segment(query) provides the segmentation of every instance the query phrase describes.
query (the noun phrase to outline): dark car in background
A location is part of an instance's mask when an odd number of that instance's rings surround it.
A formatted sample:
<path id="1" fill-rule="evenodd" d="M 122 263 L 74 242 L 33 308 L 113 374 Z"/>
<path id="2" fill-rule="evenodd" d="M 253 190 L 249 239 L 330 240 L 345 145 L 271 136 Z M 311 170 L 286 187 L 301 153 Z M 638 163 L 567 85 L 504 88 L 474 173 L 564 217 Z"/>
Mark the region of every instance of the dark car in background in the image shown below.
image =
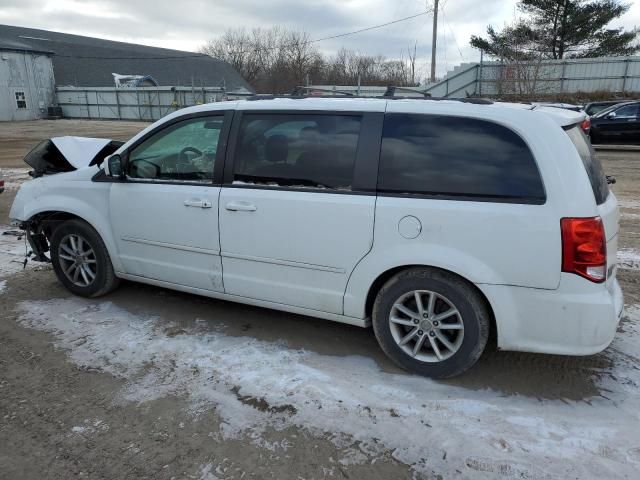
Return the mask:
<path id="1" fill-rule="evenodd" d="M 627 143 L 640 144 L 640 101 L 633 101 L 618 104 L 608 108 L 598 113 L 591 117 L 590 136 L 592 143 Z"/>
<path id="2" fill-rule="evenodd" d="M 587 103 L 583 108 L 586 114 L 590 116 L 594 116 L 602 111 L 611 107 L 618 104 L 627 102 L 629 100 L 614 100 L 610 101 L 600 101 Z"/>

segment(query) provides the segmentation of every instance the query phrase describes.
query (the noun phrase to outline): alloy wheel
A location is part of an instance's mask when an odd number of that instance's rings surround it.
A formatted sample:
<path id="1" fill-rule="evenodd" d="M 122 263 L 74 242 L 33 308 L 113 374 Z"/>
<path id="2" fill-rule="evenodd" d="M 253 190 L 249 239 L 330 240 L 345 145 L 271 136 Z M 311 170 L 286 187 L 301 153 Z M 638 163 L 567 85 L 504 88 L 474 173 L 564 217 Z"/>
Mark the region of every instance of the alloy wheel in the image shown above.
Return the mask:
<path id="1" fill-rule="evenodd" d="M 464 336 L 464 325 L 460 312 L 450 300 L 441 294 L 427 290 L 415 290 L 404 294 L 393 303 L 389 317 L 389 323 L 392 335 L 397 345 L 408 355 L 423 362 L 434 363 L 446 360 L 454 355 L 460 349 Z"/>
<path id="2" fill-rule="evenodd" d="M 97 261 L 95 253 L 93 249 L 87 240 L 81 236 L 76 234 L 69 234 L 62 238 L 58 250 L 58 257 L 61 268 L 64 274 L 74 285 L 82 287 L 87 287 L 95 281 L 97 273 Z"/>

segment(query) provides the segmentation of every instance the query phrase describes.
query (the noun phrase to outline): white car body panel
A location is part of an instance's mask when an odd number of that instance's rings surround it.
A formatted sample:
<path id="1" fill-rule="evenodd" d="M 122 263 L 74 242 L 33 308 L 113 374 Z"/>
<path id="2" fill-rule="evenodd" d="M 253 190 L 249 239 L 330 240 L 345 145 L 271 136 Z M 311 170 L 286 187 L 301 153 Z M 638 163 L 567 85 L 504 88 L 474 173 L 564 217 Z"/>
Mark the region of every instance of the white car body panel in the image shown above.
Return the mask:
<path id="1" fill-rule="evenodd" d="M 372 246 L 375 203 L 375 196 L 341 195 L 327 193 L 239 188 L 223 188 L 220 200 L 220 229 L 226 293 L 337 314 L 343 314 L 343 298 L 348 279 L 356 264 L 365 256 Z M 234 204 L 252 205 L 256 211 L 228 210 Z"/>
<path id="2" fill-rule="evenodd" d="M 159 184 L 136 182 L 113 183 L 109 194 L 110 219 L 123 271 L 130 274 L 201 289 L 223 292 L 222 270 L 218 226 L 218 209 L 219 187 L 171 184 Z M 204 208 L 196 206 L 199 202 L 208 206 Z"/>
<path id="3" fill-rule="evenodd" d="M 556 290 L 545 290 L 499 285 L 477 285 L 490 302 L 495 316 L 498 330 L 498 348 L 508 350 L 568 355 L 587 355 L 599 352 L 611 344 L 621 317 L 624 303 L 621 290 L 617 281 L 613 280 L 610 288 L 604 288 L 602 284 L 593 284 L 574 274 L 562 273 L 560 287 Z"/>
<path id="4" fill-rule="evenodd" d="M 101 183 L 91 182 L 92 177 L 99 171 L 98 167 L 89 167 L 78 170 L 34 179 L 23 183 L 16 196 L 10 212 L 10 220 L 26 221 L 43 212 L 65 212 L 84 219 L 100 234 L 109 252 L 115 271 L 123 271 L 111 227 L 107 206 L 109 202 L 110 183 Z"/>
<path id="5" fill-rule="evenodd" d="M 385 196 L 279 190 L 134 183 L 91 182 L 96 167 L 35 179 L 22 185 L 9 216 L 23 222 L 44 211 L 65 211 L 88 221 L 104 239 L 118 277 L 213 297 L 363 326 L 368 325 L 367 299 L 375 280 L 388 271 L 402 266 L 427 265 L 449 270 L 471 281 L 486 297 L 494 313 L 498 331 L 498 344 L 501 349 L 581 355 L 600 351 L 611 341 L 622 310 L 622 295 L 613 269 L 607 283 L 595 284 L 573 274 L 561 273 L 560 218 L 602 216 L 606 234 L 609 266 L 615 265 L 618 227 L 617 201 L 612 193 L 604 204 L 596 205 L 588 177 L 576 149 L 560 127 L 580 123 L 585 114 L 556 108 L 506 104 L 480 105 L 443 101 L 315 98 L 222 103 L 196 106 L 172 113 L 139 133 L 115 153 L 119 153 L 153 129 L 182 115 L 219 110 L 261 111 L 293 110 L 424 113 L 476 118 L 502 124 L 520 135 L 534 154 L 545 186 L 546 202 L 542 205 L 404 198 Z M 403 237 L 401 219 L 412 215 L 420 224 L 418 235 L 411 239 Z M 185 200 L 206 200 L 212 208 L 184 207 Z M 227 204 L 242 203 L 254 206 L 256 211 L 227 210 Z"/>

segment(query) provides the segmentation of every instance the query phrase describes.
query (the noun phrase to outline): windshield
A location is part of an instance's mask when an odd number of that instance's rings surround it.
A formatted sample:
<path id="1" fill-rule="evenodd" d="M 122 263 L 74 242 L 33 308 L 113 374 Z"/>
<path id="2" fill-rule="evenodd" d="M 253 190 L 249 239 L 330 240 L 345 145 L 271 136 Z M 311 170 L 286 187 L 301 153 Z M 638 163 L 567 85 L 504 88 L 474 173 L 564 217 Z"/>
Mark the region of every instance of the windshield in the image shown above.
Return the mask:
<path id="1" fill-rule="evenodd" d="M 602 109 L 592 116 L 595 118 L 599 118 L 604 116 L 612 111 L 613 111 L 625 104 L 626 103 L 619 103 Z"/>
<path id="2" fill-rule="evenodd" d="M 588 115 L 593 116 L 607 109 L 609 109 L 618 104 L 612 104 L 608 103 L 606 104 L 594 104 L 588 107 L 587 111 L 586 112 Z"/>
<path id="3" fill-rule="evenodd" d="M 592 187 L 596 202 L 599 205 L 605 203 L 609 193 L 608 183 L 605 174 L 592 146 L 585 134 L 578 124 L 566 129 L 566 132 L 576 148 L 582 160 L 584 166 L 589 178 Z"/>

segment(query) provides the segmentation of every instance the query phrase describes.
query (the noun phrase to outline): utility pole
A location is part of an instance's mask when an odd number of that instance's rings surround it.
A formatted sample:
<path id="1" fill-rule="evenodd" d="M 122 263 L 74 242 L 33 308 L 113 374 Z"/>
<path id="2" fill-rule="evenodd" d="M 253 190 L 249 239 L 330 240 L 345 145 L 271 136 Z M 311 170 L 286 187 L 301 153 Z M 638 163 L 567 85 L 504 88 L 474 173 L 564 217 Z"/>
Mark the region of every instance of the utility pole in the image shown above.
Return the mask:
<path id="1" fill-rule="evenodd" d="M 438 5 L 438 0 L 434 0 L 433 21 L 432 44 L 431 72 L 430 80 L 432 84 L 435 82 L 436 60 L 437 29 Z"/>

